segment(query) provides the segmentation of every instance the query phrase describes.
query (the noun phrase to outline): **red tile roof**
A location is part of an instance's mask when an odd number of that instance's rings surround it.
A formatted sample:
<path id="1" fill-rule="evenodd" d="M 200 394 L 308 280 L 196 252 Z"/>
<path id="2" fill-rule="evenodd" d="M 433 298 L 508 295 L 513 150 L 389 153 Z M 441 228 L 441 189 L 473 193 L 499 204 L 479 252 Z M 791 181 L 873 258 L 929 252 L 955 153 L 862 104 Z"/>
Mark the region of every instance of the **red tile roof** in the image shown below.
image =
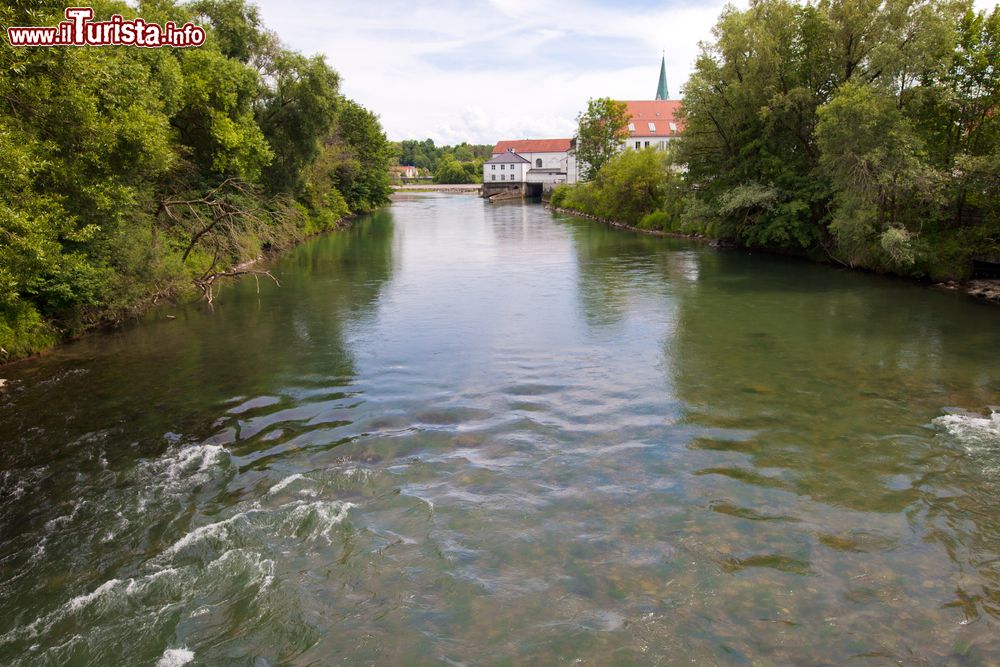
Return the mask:
<path id="1" fill-rule="evenodd" d="M 684 128 L 684 122 L 676 115 L 683 103 L 679 100 L 648 100 L 644 101 L 625 101 L 634 129 L 629 131 L 630 136 L 673 136 L 679 134 Z M 675 123 L 676 130 L 671 130 L 669 123 Z M 648 123 L 653 123 L 654 130 L 650 131 Z"/>
<path id="2" fill-rule="evenodd" d="M 493 155 L 506 152 L 511 148 L 517 153 L 530 153 L 563 152 L 570 150 L 572 140 L 568 138 L 561 138 L 557 139 L 532 139 L 501 141 L 496 144 L 492 151 Z"/>

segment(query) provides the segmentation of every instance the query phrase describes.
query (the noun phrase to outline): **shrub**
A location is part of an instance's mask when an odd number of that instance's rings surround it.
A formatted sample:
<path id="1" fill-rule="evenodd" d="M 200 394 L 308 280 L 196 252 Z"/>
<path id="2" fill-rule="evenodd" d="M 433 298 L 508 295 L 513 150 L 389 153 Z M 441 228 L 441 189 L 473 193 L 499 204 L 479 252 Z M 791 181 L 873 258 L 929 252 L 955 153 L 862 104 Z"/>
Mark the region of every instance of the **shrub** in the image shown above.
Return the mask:
<path id="1" fill-rule="evenodd" d="M 562 208 L 565 202 L 566 197 L 571 186 L 564 184 L 558 185 L 554 188 L 550 197 L 550 206 L 557 208 Z"/>
<path id="2" fill-rule="evenodd" d="M 666 211 L 655 211 L 644 216 L 637 227 L 648 230 L 666 230 L 669 228 L 670 218 Z"/>

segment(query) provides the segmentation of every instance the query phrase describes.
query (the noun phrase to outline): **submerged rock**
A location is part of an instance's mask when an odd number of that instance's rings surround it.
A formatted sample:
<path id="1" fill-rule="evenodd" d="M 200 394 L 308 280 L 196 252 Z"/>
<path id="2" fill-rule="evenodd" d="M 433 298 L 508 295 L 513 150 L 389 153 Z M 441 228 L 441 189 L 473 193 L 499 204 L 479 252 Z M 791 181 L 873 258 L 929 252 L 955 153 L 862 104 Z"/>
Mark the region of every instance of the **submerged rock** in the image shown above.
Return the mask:
<path id="1" fill-rule="evenodd" d="M 967 292 L 976 297 L 1000 303 L 1000 280 L 975 280 L 969 282 L 967 286 Z"/>

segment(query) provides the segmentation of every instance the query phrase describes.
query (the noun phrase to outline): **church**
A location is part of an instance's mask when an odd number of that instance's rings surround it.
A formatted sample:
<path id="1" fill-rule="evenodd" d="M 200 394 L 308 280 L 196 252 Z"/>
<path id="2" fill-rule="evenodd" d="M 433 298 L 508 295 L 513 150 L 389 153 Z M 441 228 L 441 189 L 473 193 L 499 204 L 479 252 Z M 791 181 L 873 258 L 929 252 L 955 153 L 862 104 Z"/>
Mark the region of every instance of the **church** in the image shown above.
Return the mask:
<path id="1" fill-rule="evenodd" d="M 530 183 L 548 185 L 578 182 L 578 171 L 574 151 L 576 139 L 568 138 L 501 140 L 492 149 L 492 158 L 483 165 L 483 183 L 493 185 Z M 665 149 L 668 143 L 683 131 L 683 121 L 678 117 L 681 101 L 669 99 L 666 76 L 665 61 L 663 56 L 655 98 L 651 100 L 624 100 L 629 117 L 628 136 L 620 148 L 638 150 L 646 148 Z"/>

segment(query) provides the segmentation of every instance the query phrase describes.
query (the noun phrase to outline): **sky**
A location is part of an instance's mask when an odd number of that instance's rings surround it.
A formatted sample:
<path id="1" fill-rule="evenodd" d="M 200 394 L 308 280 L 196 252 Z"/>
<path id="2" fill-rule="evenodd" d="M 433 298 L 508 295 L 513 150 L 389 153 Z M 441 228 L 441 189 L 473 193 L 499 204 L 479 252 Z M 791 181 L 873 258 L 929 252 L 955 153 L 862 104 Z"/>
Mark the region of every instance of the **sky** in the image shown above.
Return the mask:
<path id="1" fill-rule="evenodd" d="M 576 116 L 591 98 L 654 99 L 661 57 L 665 53 L 670 97 L 677 98 L 692 69 L 700 41 L 711 39 L 711 30 L 725 4 L 724 0 L 621 0 L 617 2 L 550 0 L 256 0 L 265 26 L 275 31 L 285 45 L 308 55 L 320 53 L 340 73 L 343 93 L 378 114 L 390 140 L 432 138 L 438 145 L 464 142 L 490 144 L 502 139 L 568 137 L 573 134 Z M 748 0 L 732 0 L 731 4 L 746 8 Z M 983 9 L 994 2 L 978 0 L 976 5 Z"/>

